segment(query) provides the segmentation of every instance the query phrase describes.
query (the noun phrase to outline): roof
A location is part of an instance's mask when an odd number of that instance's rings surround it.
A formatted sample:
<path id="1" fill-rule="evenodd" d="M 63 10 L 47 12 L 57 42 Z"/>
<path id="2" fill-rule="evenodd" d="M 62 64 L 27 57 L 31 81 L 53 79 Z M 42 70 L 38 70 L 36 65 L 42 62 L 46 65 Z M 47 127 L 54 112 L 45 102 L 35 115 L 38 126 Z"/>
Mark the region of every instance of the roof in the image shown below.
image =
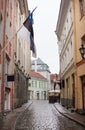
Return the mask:
<path id="1" fill-rule="evenodd" d="M 37 59 L 32 61 L 31 64 L 33 67 L 31 67 L 31 71 L 32 69 L 34 71 L 36 67 L 37 71 L 46 71 L 50 73 L 49 66 L 45 63 L 39 58 Z M 34 68 L 34 66 L 35 66 L 35 67 Z"/>
<path id="2" fill-rule="evenodd" d="M 39 73 L 32 71 L 30 73 L 31 78 L 32 77 L 44 79 L 47 79 Z"/>
<path id="3" fill-rule="evenodd" d="M 32 61 L 32 64 L 35 64 L 35 61 L 37 61 L 37 65 L 41 64 L 40 65 L 46 64 L 39 58 L 37 59 Z"/>

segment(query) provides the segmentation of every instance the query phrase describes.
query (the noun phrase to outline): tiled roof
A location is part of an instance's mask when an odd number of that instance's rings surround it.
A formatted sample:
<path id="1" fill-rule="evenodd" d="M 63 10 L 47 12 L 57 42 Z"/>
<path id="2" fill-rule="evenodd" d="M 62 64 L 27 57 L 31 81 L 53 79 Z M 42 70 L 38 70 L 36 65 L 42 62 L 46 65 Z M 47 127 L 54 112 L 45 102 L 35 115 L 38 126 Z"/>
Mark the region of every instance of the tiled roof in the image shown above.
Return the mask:
<path id="1" fill-rule="evenodd" d="M 31 77 L 41 78 L 42 79 L 47 79 L 39 73 L 35 72 L 36 71 L 31 71 L 30 74 Z"/>

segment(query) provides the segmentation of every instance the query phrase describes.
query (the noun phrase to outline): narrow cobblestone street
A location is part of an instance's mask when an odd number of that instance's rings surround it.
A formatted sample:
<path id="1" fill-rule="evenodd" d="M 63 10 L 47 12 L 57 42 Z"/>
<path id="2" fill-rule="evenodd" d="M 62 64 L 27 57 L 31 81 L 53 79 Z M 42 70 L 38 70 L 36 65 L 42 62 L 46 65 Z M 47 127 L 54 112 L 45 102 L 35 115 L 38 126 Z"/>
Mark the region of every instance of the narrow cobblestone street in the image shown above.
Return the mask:
<path id="1" fill-rule="evenodd" d="M 30 106 L 28 109 L 26 109 L 24 113 L 20 116 L 19 117 L 16 122 L 14 128 L 14 130 L 77 130 L 75 129 L 80 130 L 84 130 L 84 128 L 78 124 L 61 115 L 55 108 L 53 104 L 49 104 L 48 101 L 40 101 L 36 100 L 38 101 L 33 101 L 33 104 L 31 105 Z"/>

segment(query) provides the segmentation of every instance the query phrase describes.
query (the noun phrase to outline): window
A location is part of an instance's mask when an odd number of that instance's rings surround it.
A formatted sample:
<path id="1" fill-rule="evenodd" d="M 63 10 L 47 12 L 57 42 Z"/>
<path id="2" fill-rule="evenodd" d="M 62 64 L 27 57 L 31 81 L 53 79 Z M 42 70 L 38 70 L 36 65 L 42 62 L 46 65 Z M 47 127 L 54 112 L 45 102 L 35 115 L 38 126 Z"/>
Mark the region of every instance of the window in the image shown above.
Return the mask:
<path id="1" fill-rule="evenodd" d="M 7 80 L 7 75 L 9 74 L 9 70 L 10 64 L 9 60 L 6 58 L 6 62 L 5 71 L 6 76 L 5 74 L 5 86 L 8 87 L 9 87 L 9 82 Z"/>
<path id="2" fill-rule="evenodd" d="M 85 13 L 84 2 L 84 0 L 79 0 L 80 5 L 80 9 L 81 15 L 82 17 Z"/>
<path id="3" fill-rule="evenodd" d="M 0 44 L 2 44 L 2 13 L 0 11 Z"/>
<path id="4" fill-rule="evenodd" d="M 10 19 L 12 20 L 12 0 L 10 3 L 10 13 L 9 11 L 10 15 Z"/>
<path id="5" fill-rule="evenodd" d="M 35 87 L 37 87 L 37 81 L 35 81 Z"/>
<path id="6" fill-rule="evenodd" d="M 69 11 L 70 13 L 70 18 L 71 24 L 73 20 L 72 15 L 72 8 L 71 6 Z"/>
<path id="7" fill-rule="evenodd" d="M 68 34 L 68 17 L 66 20 L 66 37 Z"/>
<path id="8" fill-rule="evenodd" d="M 84 49 L 85 47 L 85 34 L 82 38 L 82 45 Z"/>
<path id="9" fill-rule="evenodd" d="M 2 67 L 0 62 L 0 72 L 1 74 Z"/>
<path id="10" fill-rule="evenodd" d="M 39 80 L 39 89 L 41 84 Z"/>
<path id="11" fill-rule="evenodd" d="M 34 82 L 32 80 L 32 85 L 30 86 L 34 87 Z"/>
<path id="12" fill-rule="evenodd" d="M 20 56 L 21 52 L 20 54 L 21 50 L 21 44 L 19 40 L 19 44 L 18 48 L 19 46 L 18 51 L 19 49 L 18 54 L 18 59 L 20 59 Z"/>
<path id="13" fill-rule="evenodd" d="M 85 34 L 82 38 L 82 44 L 85 45 Z"/>

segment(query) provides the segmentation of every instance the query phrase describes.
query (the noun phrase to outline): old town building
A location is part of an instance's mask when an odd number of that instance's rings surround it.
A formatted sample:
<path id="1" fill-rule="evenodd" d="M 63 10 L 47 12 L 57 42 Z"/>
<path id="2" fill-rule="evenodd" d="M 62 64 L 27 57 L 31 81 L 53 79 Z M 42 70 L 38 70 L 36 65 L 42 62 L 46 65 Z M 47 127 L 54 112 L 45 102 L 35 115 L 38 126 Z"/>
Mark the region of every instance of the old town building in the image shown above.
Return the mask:
<path id="1" fill-rule="evenodd" d="M 15 21 L 14 26 L 14 33 L 17 34 L 14 39 L 14 44 L 15 42 L 14 47 L 14 68 L 15 82 L 14 88 L 15 96 L 13 97 L 14 99 L 14 104 L 13 102 L 14 107 L 16 107 L 20 106 L 24 103 L 27 102 L 28 98 L 28 92 L 27 94 L 28 86 L 28 76 L 30 69 L 30 65 L 31 61 L 30 56 L 31 55 L 30 50 L 30 43 L 29 43 L 23 39 L 21 35 L 19 35 L 20 28 L 21 28 L 23 23 L 26 19 L 28 16 L 28 7 L 27 0 L 23 1 L 19 1 L 21 0 L 17 1 L 14 1 L 14 10 L 15 8 L 14 12 L 15 18 L 14 23 Z M 27 36 L 30 37 L 30 36 L 31 35 Z"/>
<path id="2" fill-rule="evenodd" d="M 0 38 L 0 96 L 1 94 L 0 101 L 0 109 L 2 113 L 5 109 L 10 109 L 12 106 L 12 86 L 11 82 L 10 85 L 7 81 L 7 76 L 9 72 L 10 74 L 12 70 L 11 65 L 11 60 L 13 52 L 12 51 L 13 39 L 12 41 L 13 31 L 13 26 L 12 22 L 13 18 L 12 13 L 13 12 L 12 5 L 12 1 L 0 1 L 1 2 L 0 5 L 1 5 L 0 10 L 0 35 L 1 33 Z M 9 69 L 10 67 L 10 71 Z"/>
<path id="3" fill-rule="evenodd" d="M 1 0 L 0 3 L 0 116 L 2 114 L 4 107 L 4 53 L 2 53 L 2 48 L 4 48 L 5 44 L 4 39 L 5 41 L 5 1 Z"/>
<path id="4" fill-rule="evenodd" d="M 58 74 L 50 74 L 50 80 L 51 86 L 51 90 L 58 89 L 60 89 L 61 88 L 60 83 L 60 75 Z M 54 83 L 56 83 L 55 88 L 54 87 Z"/>
<path id="5" fill-rule="evenodd" d="M 61 86 L 60 83 L 61 85 L 60 80 L 60 75 L 58 74 L 51 74 L 50 77 L 51 88 L 48 93 L 49 95 L 49 103 L 61 102 L 60 101 L 60 96 L 61 92 L 60 91 Z"/>
<path id="6" fill-rule="evenodd" d="M 29 99 L 40 100 L 46 100 L 47 98 L 48 93 L 47 95 L 48 91 L 48 80 L 43 76 L 39 73 L 34 71 L 31 71 L 30 74 L 31 79 L 30 80 L 30 85 L 28 89 L 29 95 Z"/>
<path id="7" fill-rule="evenodd" d="M 48 90 L 50 90 L 50 73 L 51 73 L 49 69 L 49 66 L 45 63 L 39 58 L 37 58 L 37 59 L 32 61 L 31 66 L 31 70 L 39 73 L 45 77 L 48 81 Z"/>
<path id="8" fill-rule="evenodd" d="M 85 61 L 81 56 L 79 49 L 83 47 L 81 46 L 85 46 L 85 30 L 84 26 L 85 22 L 85 0 L 65 0 L 61 0 L 61 2 L 59 14 L 56 30 L 56 34 L 58 38 L 59 51 L 60 61 L 60 72 L 62 80 L 61 81 L 61 101 L 62 105 L 69 107 L 74 107 L 77 111 L 81 113 L 85 111 L 85 70 Z"/>
<path id="9" fill-rule="evenodd" d="M 83 44 L 85 49 L 85 0 L 73 0 L 74 17 L 74 18 L 74 42 L 75 42 L 74 49 L 74 55 L 75 71 L 75 106 L 77 110 L 78 108 L 78 112 L 81 113 L 85 112 L 85 58 L 84 60 L 79 51 L 80 47 L 81 49 Z M 85 55 L 85 50 L 84 53 Z"/>
<path id="10" fill-rule="evenodd" d="M 21 28 L 21 27 L 28 16 L 29 12 L 28 11 L 28 5 L 27 0 L 22 0 L 24 1 L 18 0 L 0 0 L 0 40 L 0 113 L 4 112 L 6 110 L 10 110 L 22 105 L 23 103 L 27 102 L 28 98 L 28 92 L 27 94 L 28 87 L 28 83 L 30 67 L 31 60 L 30 57 L 31 54 L 30 49 L 30 43 L 29 43 L 23 39 L 22 38 L 18 33 Z M 30 37 L 30 36 L 31 35 L 27 36 Z"/>
<path id="11" fill-rule="evenodd" d="M 75 96 L 74 79 L 74 38 L 73 21 L 73 5 L 71 0 L 67 1 L 69 0 L 61 0 L 59 15 L 57 24 L 56 31 L 55 31 L 58 38 L 59 51 L 60 63 L 60 67 L 61 83 L 61 101 L 62 105 L 66 106 L 67 108 L 70 107 L 74 107 Z"/>

